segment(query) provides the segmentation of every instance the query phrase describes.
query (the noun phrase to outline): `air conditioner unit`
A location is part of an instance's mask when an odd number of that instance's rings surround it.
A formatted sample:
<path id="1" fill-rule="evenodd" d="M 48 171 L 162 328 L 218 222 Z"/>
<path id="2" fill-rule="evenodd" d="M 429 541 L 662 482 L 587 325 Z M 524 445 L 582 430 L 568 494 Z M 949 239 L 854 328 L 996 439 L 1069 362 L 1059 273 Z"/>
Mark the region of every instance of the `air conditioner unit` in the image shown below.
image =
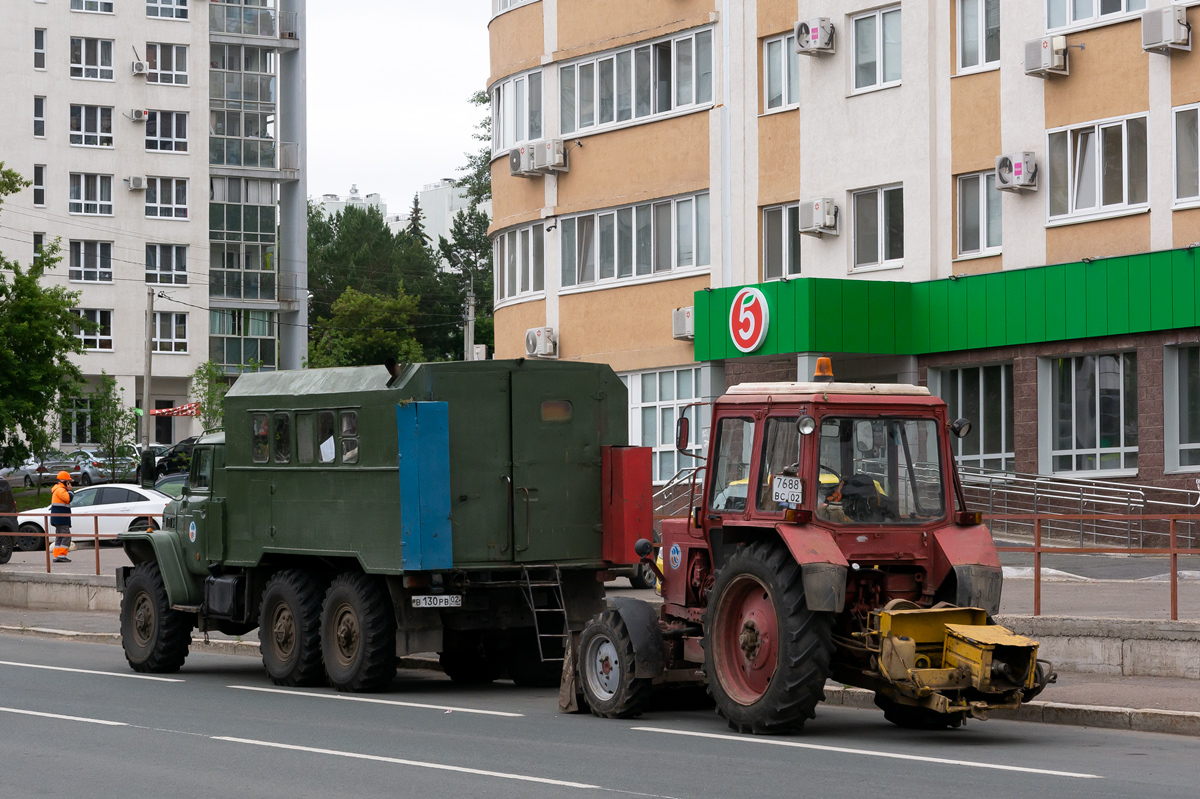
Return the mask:
<path id="1" fill-rule="evenodd" d="M 1052 74 L 1069 74 L 1069 68 L 1067 56 L 1067 41 L 1065 36 L 1060 35 L 1025 41 L 1025 71 L 1028 76 L 1045 77 Z"/>
<path id="2" fill-rule="evenodd" d="M 1033 152 L 1024 151 L 1019 153 L 997 156 L 994 172 L 997 190 L 1008 191 L 1036 190 L 1037 167 Z"/>
<path id="3" fill-rule="evenodd" d="M 145 122 L 149 112 L 144 109 L 134 109 L 130 111 L 129 118 L 134 122 Z"/>
<path id="4" fill-rule="evenodd" d="M 547 172 L 556 171 L 568 171 L 568 167 L 565 147 L 562 139 L 548 139 L 534 144 L 534 168 L 539 171 Z"/>
<path id="5" fill-rule="evenodd" d="M 806 55 L 831 54 L 835 52 L 834 37 L 834 27 L 829 18 L 822 17 L 796 22 L 794 28 L 795 48 L 797 53 Z"/>
<path id="6" fill-rule="evenodd" d="M 147 62 L 143 61 L 134 61 L 132 64 L 132 73 L 135 75 L 144 75 L 148 73 L 149 68 Z"/>
<path id="7" fill-rule="evenodd" d="M 526 357 L 533 358 L 558 358 L 557 343 L 553 327 L 539 327 L 526 330 L 525 345 Z"/>
<path id="8" fill-rule="evenodd" d="M 146 190 L 147 186 L 147 178 L 143 176 L 129 176 L 125 181 L 130 191 L 137 191 Z"/>
<path id="9" fill-rule="evenodd" d="M 486 344 L 473 344 L 473 360 L 480 361 L 488 359 L 488 348 Z"/>
<path id="10" fill-rule="evenodd" d="M 1186 15 L 1186 8 L 1178 5 L 1157 8 L 1143 12 L 1141 19 L 1142 25 L 1142 47 L 1144 51 L 1153 52 L 1169 55 L 1171 49 L 1191 51 L 1190 30 Z"/>
<path id="11" fill-rule="evenodd" d="M 537 172 L 534 168 L 533 149 L 533 145 L 527 144 L 512 149 L 509 154 L 510 172 L 510 176 L 528 177 L 535 176 Z"/>
<path id="12" fill-rule="evenodd" d="M 822 198 L 816 200 L 802 201 L 799 206 L 799 232 L 820 237 L 825 234 L 838 235 L 838 209 L 832 198 Z"/>
<path id="13" fill-rule="evenodd" d="M 678 340 L 694 340 L 694 306 L 677 308 L 672 310 L 672 329 L 673 339 Z"/>

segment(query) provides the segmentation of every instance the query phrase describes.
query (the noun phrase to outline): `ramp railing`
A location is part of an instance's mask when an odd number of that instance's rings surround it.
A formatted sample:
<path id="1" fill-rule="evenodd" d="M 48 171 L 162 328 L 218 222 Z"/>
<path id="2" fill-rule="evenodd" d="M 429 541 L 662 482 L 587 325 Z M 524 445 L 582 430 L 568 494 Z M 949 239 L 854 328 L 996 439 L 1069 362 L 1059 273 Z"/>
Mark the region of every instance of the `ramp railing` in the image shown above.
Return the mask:
<path id="1" fill-rule="evenodd" d="M 687 517 L 694 506 L 699 503 L 703 482 L 702 476 L 705 470 L 704 464 L 682 468 L 653 494 L 654 504 L 654 518 L 656 522 L 664 518 Z"/>
<path id="2" fill-rule="evenodd" d="M 89 541 L 93 543 L 95 575 L 101 575 L 100 552 L 100 542 L 117 541 L 120 533 L 100 533 L 100 519 L 105 518 L 130 518 L 130 526 L 134 520 L 144 519 L 157 528 L 162 527 L 163 513 L 144 513 L 114 513 L 76 514 L 72 516 L 72 526 L 70 536 L 72 542 Z M 15 555 L 15 545 L 18 538 L 40 539 L 44 541 L 46 573 L 52 573 L 52 540 L 57 536 L 48 522 L 53 514 L 46 512 L 20 512 L 15 514 L 0 514 L 0 518 L 16 518 L 20 526 L 17 532 L 0 534 L 12 539 Z M 29 529 L 30 519 L 41 519 L 38 530 Z M 91 534 L 81 531 L 88 526 L 86 520 L 91 520 Z"/>

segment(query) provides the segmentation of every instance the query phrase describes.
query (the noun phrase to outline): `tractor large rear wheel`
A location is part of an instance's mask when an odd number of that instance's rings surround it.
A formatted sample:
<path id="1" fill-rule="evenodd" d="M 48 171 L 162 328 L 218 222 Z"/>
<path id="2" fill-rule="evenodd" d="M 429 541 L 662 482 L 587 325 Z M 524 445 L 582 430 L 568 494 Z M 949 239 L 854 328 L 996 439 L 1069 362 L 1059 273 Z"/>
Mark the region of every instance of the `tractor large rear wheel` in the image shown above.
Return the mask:
<path id="1" fill-rule="evenodd" d="M 816 705 L 825 698 L 823 685 L 831 673 L 832 641 L 832 614 L 809 611 L 805 600 L 801 569 L 780 541 L 758 541 L 738 549 L 718 575 L 713 586 L 705 622 L 705 670 L 718 711 L 738 732 L 781 733 L 800 728 L 804 721 L 815 716 Z"/>

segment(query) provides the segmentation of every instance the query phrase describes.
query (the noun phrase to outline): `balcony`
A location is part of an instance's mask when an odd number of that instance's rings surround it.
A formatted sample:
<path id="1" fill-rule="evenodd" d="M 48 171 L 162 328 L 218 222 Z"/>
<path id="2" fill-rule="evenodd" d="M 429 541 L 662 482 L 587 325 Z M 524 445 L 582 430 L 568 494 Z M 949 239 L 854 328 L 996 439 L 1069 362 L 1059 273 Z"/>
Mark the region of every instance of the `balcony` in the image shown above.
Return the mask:
<path id="1" fill-rule="evenodd" d="M 227 35 L 279 39 L 281 48 L 299 47 L 299 18 L 297 12 L 282 12 L 272 8 L 251 7 L 213 2 L 210 6 L 210 16 L 209 31 L 217 37 Z"/>

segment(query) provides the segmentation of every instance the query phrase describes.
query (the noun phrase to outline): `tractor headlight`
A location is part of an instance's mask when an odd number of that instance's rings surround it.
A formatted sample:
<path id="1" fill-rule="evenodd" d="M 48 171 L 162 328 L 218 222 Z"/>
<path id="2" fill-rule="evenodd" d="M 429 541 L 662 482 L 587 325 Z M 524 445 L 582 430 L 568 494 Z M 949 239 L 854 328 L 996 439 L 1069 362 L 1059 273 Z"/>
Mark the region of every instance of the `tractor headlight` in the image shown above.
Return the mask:
<path id="1" fill-rule="evenodd" d="M 816 423 L 814 418 L 805 414 L 798 419 L 797 428 L 801 435 L 808 435 L 814 432 L 816 428 Z"/>

